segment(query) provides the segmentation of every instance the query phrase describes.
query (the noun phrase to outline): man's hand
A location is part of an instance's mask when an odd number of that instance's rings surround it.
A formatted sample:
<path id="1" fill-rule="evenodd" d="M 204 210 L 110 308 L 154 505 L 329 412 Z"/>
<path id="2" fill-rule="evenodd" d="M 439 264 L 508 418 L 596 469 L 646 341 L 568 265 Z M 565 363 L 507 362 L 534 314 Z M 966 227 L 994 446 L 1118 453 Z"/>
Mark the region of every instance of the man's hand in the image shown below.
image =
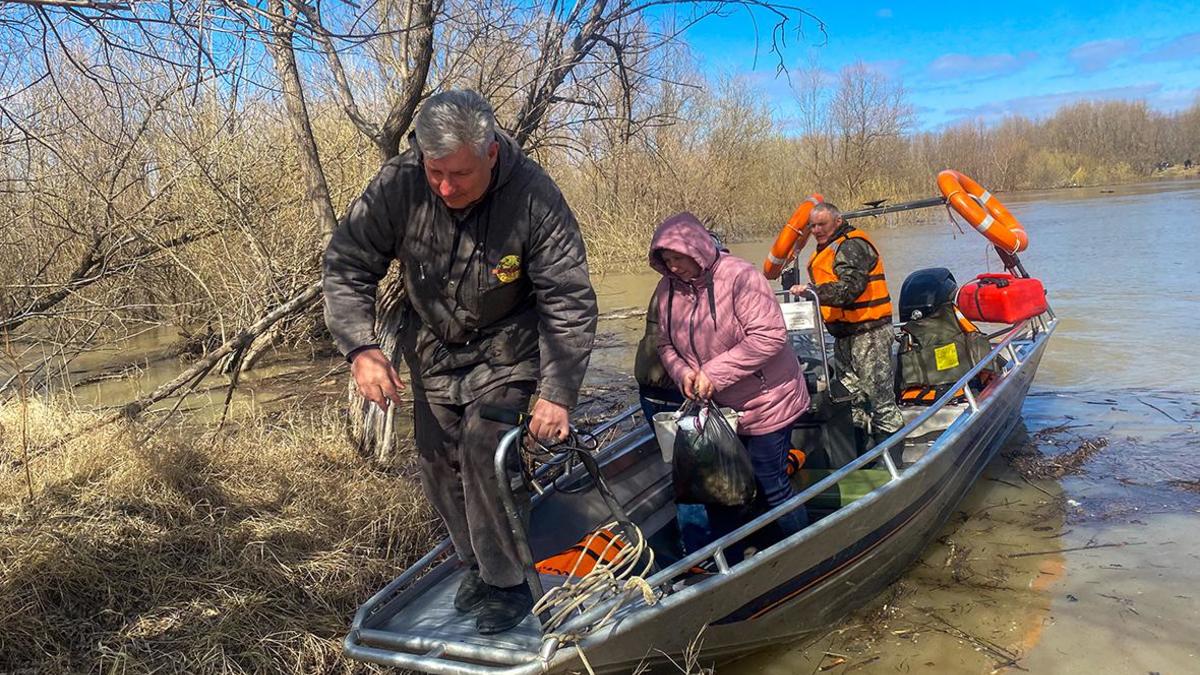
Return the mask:
<path id="1" fill-rule="evenodd" d="M 813 288 L 811 284 L 798 284 L 791 287 L 789 291 L 793 296 L 805 298 L 811 298 L 810 292 Z"/>
<path id="2" fill-rule="evenodd" d="M 357 389 L 362 396 L 375 404 L 382 410 L 386 411 L 391 403 L 400 404 L 401 400 L 399 392 L 405 388 L 391 362 L 379 348 L 370 348 L 355 354 L 350 367 Z"/>
<path id="3" fill-rule="evenodd" d="M 534 439 L 546 444 L 561 442 L 567 439 L 569 432 L 569 415 L 566 407 L 547 399 L 539 398 L 533 408 L 529 425 L 529 430 Z"/>

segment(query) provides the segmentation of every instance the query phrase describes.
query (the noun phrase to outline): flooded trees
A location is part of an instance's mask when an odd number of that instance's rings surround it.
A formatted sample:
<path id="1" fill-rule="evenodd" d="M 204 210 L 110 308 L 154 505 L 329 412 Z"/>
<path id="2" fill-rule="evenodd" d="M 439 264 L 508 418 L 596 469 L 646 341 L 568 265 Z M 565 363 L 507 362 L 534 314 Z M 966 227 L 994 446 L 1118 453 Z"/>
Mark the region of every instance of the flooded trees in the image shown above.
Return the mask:
<path id="1" fill-rule="evenodd" d="M 21 264 L 9 268 L 0 319 L 5 330 L 56 325 L 81 311 L 117 326 L 134 314 L 148 326 L 172 325 L 188 336 L 197 359 L 177 377 L 122 410 L 134 417 L 158 401 L 187 391 L 215 368 L 236 374 L 279 340 L 304 339 L 318 320 L 310 310 L 319 299 L 317 260 L 337 217 L 382 161 L 397 154 L 421 99 L 431 89 L 462 85 L 479 89 L 495 103 L 501 123 L 528 149 L 568 172 L 577 168 L 597 137 L 614 138 L 602 150 L 611 154 L 676 122 L 678 106 L 658 104 L 682 78 L 675 49 L 683 28 L 732 10 L 756 12 L 772 27 L 763 49 L 778 47 L 786 31 L 813 18 L 798 8 L 770 3 L 593 1 L 574 4 L 416 0 L 365 6 L 271 0 L 246 3 L 105 3 L 41 0 L 35 5 L 5 5 L 2 16 L 11 53 L 28 55 L 0 75 L 12 95 L 4 101 L 5 130 L 20 140 L 0 149 L 14 179 L 2 205 L 25 228 L 2 242 Z M 367 419 L 356 434 L 365 455 L 387 456 L 381 421 Z M 380 297 L 379 335 L 391 335 L 389 309 L 401 303 L 401 289 L 393 283 Z M 621 181 L 620 164 L 603 163 L 602 177 Z M 112 127 L 100 134 L 80 122 L 99 117 Z M 61 238 L 37 236 L 56 227 L 65 232 Z M 47 171 L 33 171 L 43 155 Z M 44 129 L 21 125 L 36 118 Z M 43 115 L 39 106 L 65 114 Z M 99 302 L 102 288 L 113 302 Z"/>
<path id="2" fill-rule="evenodd" d="M 898 169 L 902 170 L 906 148 L 905 139 L 913 127 L 913 109 L 906 101 L 903 87 L 883 74 L 860 63 L 845 68 L 835 75 L 814 66 L 794 81 L 794 93 L 799 109 L 798 121 L 802 135 L 797 153 L 816 178 L 818 187 L 848 204 L 891 195 L 895 191 L 880 191 L 893 186 Z"/>

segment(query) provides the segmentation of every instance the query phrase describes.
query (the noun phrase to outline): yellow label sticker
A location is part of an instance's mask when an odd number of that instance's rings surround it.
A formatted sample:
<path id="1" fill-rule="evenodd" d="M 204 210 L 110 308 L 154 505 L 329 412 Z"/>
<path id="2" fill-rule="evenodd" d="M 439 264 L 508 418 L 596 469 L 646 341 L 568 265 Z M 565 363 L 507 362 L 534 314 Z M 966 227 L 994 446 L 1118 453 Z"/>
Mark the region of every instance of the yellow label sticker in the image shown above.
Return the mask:
<path id="1" fill-rule="evenodd" d="M 959 366 L 959 360 L 956 346 L 954 343 L 950 343 L 935 349 L 936 368 L 940 371 L 949 369 Z"/>
<path id="2" fill-rule="evenodd" d="M 516 255 L 507 255 L 502 258 L 497 266 L 491 271 L 501 283 L 509 283 L 518 279 L 521 275 L 520 258 Z"/>

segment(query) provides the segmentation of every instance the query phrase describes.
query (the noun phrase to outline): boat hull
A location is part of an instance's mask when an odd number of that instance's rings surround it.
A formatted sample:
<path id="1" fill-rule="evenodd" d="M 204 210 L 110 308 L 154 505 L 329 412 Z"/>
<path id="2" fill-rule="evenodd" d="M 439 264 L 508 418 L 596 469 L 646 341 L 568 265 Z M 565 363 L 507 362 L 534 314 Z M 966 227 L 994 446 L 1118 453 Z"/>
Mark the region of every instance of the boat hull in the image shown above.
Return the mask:
<path id="1" fill-rule="evenodd" d="M 801 642 L 821 636 L 848 613 L 868 602 L 903 574 L 935 536 L 1019 422 L 1022 404 L 1034 377 L 1048 338 L 1045 334 L 1025 356 L 1023 364 L 978 397 L 979 410 L 969 418 L 949 426 L 928 454 L 870 497 L 843 508 L 808 529 L 754 557 L 744 569 L 667 596 L 654 608 L 643 608 L 581 643 L 595 672 L 628 672 L 639 664 L 665 660 L 698 648 L 703 659 L 728 660 L 780 642 Z M 552 664 L 552 672 L 580 668 L 577 659 L 567 658 Z"/>
<path id="2" fill-rule="evenodd" d="M 559 636 L 544 636 L 534 617 L 501 636 L 479 636 L 469 621 L 453 611 L 451 598 L 462 566 L 454 560 L 435 562 L 444 551 L 432 553 L 362 606 L 344 646 L 351 658 L 434 673 L 524 674 L 579 671 L 589 667 L 596 672 L 628 672 L 640 666 L 698 651 L 705 660 L 725 661 L 780 642 L 803 642 L 823 635 L 845 615 L 876 597 L 917 559 L 1018 424 L 1023 403 L 1056 322 L 1050 319 L 1019 340 L 1008 337 L 992 354 L 1004 353 L 1009 365 L 967 404 L 952 406 L 944 400 L 905 427 L 908 435 L 938 433 L 923 455 L 891 481 L 723 572 L 678 583 L 674 570 L 685 571 L 704 550 L 649 579 L 655 587 L 675 586 L 651 606 L 636 602 L 617 611 L 613 619 L 577 637 L 568 622 Z M 617 499 L 645 532 L 654 532 L 672 519 L 670 467 L 662 461 L 645 427 L 609 445 L 602 465 Z M 604 522 L 605 507 L 594 490 L 549 492 L 535 510 L 529 544 L 536 556 L 559 551 L 577 541 L 581 524 Z M 878 447 L 854 462 L 856 467 L 870 461 L 885 449 Z"/>

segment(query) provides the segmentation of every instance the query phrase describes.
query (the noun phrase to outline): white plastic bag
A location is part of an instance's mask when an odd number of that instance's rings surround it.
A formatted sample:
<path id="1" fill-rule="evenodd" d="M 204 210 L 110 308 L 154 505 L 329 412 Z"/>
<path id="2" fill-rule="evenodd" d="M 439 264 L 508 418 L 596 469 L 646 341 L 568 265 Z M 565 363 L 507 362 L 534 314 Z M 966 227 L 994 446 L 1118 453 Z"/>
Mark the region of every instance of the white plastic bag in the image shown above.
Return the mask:
<path id="1" fill-rule="evenodd" d="M 695 431 L 695 416 L 685 415 L 689 403 L 685 403 L 683 408 L 679 410 L 658 413 L 653 416 L 652 421 L 657 441 L 664 461 L 668 463 L 672 461 L 676 434 L 682 419 L 687 431 Z M 733 430 L 737 433 L 739 413 L 730 408 L 720 408 L 722 415 Z M 701 414 L 706 415 L 707 411 L 702 409 Z"/>

